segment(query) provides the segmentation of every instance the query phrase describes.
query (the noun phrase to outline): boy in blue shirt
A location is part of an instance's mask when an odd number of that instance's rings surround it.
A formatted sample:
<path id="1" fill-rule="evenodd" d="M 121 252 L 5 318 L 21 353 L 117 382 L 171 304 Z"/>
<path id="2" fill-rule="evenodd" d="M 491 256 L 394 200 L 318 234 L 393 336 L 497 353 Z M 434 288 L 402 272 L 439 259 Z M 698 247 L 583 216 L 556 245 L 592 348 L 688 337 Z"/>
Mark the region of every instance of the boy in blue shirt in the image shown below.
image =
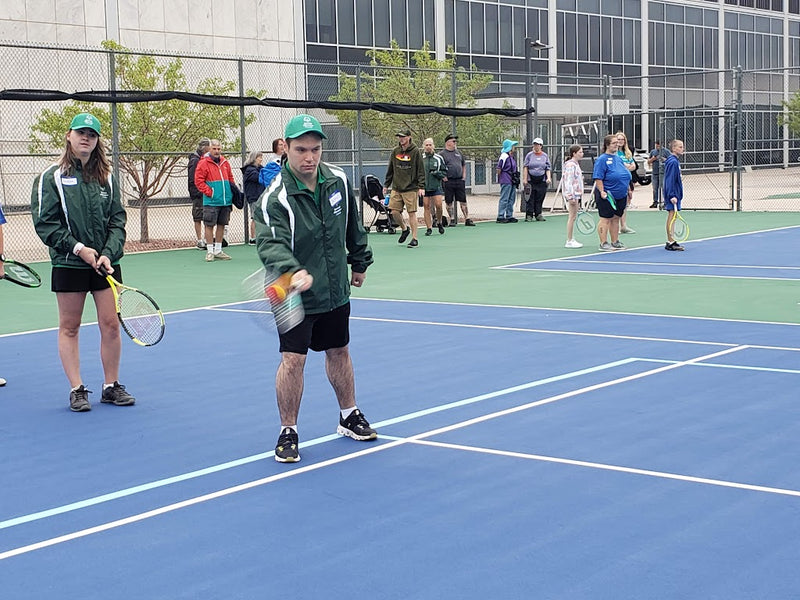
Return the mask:
<path id="1" fill-rule="evenodd" d="M 683 190 L 679 158 L 684 152 L 684 144 L 682 140 L 676 139 L 670 143 L 671 154 L 664 163 L 663 197 L 664 201 L 664 208 L 667 212 L 666 226 L 667 240 L 665 249 L 669 251 L 683 251 L 684 247 L 674 240 L 672 224 L 675 210 L 680 211 L 683 194 Z"/>

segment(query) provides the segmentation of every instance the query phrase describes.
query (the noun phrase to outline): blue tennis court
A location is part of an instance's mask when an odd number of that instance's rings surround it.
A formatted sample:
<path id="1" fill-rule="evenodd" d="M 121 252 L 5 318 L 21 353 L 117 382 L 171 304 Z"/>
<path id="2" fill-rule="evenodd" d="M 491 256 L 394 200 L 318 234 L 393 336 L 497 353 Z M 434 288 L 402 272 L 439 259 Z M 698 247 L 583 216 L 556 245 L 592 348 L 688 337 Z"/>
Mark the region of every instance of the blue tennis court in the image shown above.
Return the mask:
<path id="1" fill-rule="evenodd" d="M 686 252 L 666 252 L 662 245 L 635 248 L 609 253 L 604 252 L 578 256 L 573 256 L 505 266 L 504 268 L 603 273 L 614 273 L 758 279 L 800 280 L 800 266 L 791 249 L 796 247 L 800 238 L 800 227 L 792 226 L 777 229 L 724 236 L 685 242 Z"/>
<path id="2" fill-rule="evenodd" d="M 154 348 L 124 347 L 123 374 L 138 403 L 133 408 L 100 405 L 95 391 L 92 413 L 69 413 L 53 330 L 0 336 L 5 368 L 13 371 L 14 401 L 0 423 L 4 459 L 0 467 L 0 577 L 4 596 L 16 600 L 50 598 L 347 598 L 364 595 L 386 598 L 789 598 L 796 590 L 796 558 L 800 550 L 800 471 L 797 466 L 800 412 L 796 391 L 800 382 L 800 325 L 790 324 L 463 304 L 362 299 L 353 301 L 352 346 L 360 406 L 381 435 L 375 443 L 360 443 L 334 435 L 338 410 L 319 355 L 310 355 L 300 420 L 301 462 L 292 466 L 276 464 L 271 453 L 279 429 L 273 384 L 279 357 L 275 338 L 254 329 L 247 305 L 231 304 L 169 314 L 167 338 Z M 98 390 L 96 326 L 82 330 L 87 387 Z M 214 323 L 214 349 L 208 349 L 209 323 Z"/>

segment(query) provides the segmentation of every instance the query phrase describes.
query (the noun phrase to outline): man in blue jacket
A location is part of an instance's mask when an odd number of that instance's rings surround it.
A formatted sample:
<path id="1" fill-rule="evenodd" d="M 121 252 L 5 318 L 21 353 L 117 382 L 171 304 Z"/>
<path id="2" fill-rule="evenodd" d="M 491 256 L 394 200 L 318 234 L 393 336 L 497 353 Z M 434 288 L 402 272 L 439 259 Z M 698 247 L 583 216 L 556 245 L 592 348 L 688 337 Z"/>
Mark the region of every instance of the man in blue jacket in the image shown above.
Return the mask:
<path id="1" fill-rule="evenodd" d="M 374 440 L 378 436 L 356 405 L 353 368 L 349 348 L 350 286 L 360 287 L 373 260 L 350 183 L 342 169 L 321 161 L 323 140 L 327 138 L 316 118 L 301 114 L 291 119 L 286 126 L 287 161 L 254 206 L 259 257 L 267 269 L 282 274 L 291 274 L 291 286 L 302 293 L 306 319 L 288 332 L 279 334 L 281 361 L 276 377 L 277 402 L 281 420 L 281 430 L 275 450 L 275 460 L 279 462 L 299 462 L 297 420 L 303 389 L 305 363 L 308 350 L 325 352 L 326 373 L 335 392 L 340 409 L 337 433 L 362 441 Z"/>
<path id="2" fill-rule="evenodd" d="M 675 138 L 670 145 L 671 154 L 664 163 L 663 195 L 664 203 L 664 208 L 667 213 L 666 225 L 667 241 L 664 249 L 671 251 L 683 251 L 684 247 L 674 240 L 673 231 L 673 221 L 674 211 L 680 211 L 683 194 L 681 171 L 678 157 L 684 153 L 684 142 Z"/>

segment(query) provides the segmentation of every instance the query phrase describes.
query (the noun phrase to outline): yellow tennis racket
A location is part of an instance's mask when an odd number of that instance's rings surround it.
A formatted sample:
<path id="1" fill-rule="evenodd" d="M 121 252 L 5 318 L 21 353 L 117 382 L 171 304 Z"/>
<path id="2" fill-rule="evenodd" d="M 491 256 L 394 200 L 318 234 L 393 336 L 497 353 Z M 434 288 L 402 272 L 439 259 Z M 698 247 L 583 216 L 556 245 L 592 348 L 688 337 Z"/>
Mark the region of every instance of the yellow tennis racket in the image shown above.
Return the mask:
<path id="1" fill-rule="evenodd" d="M 165 330 L 165 322 L 163 314 L 158 305 L 152 297 L 142 291 L 119 282 L 108 273 L 104 268 L 100 267 L 101 272 L 109 283 L 114 296 L 116 312 L 121 325 L 126 334 L 137 344 L 141 346 L 152 346 L 158 343 L 163 337 Z"/>
<path id="2" fill-rule="evenodd" d="M 670 221 L 670 228 L 672 232 L 673 238 L 680 242 L 685 242 L 689 237 L 689 226 L 682 216 L 681 211 L 677 209 L 673 211 L 673 215 Z"/>

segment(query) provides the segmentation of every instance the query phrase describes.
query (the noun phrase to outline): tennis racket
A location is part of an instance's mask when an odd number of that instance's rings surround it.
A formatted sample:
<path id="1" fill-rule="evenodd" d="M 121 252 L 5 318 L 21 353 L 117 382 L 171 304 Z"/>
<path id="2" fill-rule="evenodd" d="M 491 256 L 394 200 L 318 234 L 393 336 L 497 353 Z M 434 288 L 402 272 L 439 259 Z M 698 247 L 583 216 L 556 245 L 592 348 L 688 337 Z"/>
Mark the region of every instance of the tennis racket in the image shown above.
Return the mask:
<path id="1" fill-rule="evenodd" d="M 41 279 L 37 272 L 27 265 L 16 261 L 8 259 L 4 261 L 4 270 L 5 274 L 3 279 L 18 285 L 29 288 L 35 288 L 41 286 Z"/>
<path id="2" fill-rule="evenodd" d="M 674 238 L 680 242 L 685 242 L 689 237 L 689 226 L 682 216 L 680 210 L 675 210 L 670 223 L 670 227 Z"/>
<path id="3" fill-rule="evenodd" d="M 104 268 L 100 267 L 101 272 L 109 283 L 114 296 L 116 311 L 122 328 L 132 341 L 141 346 L 152 346 L 158 343 L 163 337 L 165 330 L 165 321 L 161 310 L 153 298 L 141 290 L 122 284 L 108 274 Z"/>
<path id="4" fill-rule="evenodd" d="M 575 225 L 578 232 L 584 235 L 592 235 L 596 230 L 596 221 L 593 215 L 586 211 L 585 207 L 581 205 L 576 216 Z"/>
<path id="5" fill-rule="evenodd" d="M 262 267 L 244 279 L 242 283 L 242 293 L 244 300 L 248 301 L 248 309 L 260 326 L 269 329 L 276 328 L 280 334 L 288 332 L 304 320 L 305 314 L 301 293 L 291 285 L 292 273 L 278 274 Z"/>

